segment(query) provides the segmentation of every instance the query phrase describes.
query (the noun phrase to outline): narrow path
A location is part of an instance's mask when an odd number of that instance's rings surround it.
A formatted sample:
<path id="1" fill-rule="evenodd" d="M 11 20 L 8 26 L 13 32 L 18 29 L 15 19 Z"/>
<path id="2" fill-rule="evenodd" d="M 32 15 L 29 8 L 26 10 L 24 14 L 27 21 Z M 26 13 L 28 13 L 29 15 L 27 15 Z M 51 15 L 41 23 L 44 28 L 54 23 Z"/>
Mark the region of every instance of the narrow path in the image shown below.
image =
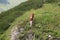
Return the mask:
<path id="1" fill-rule="evenodd" d="M 11 32 L 11 36 L 10 40 L 19 40 L 17 36 L 18 36 L 19 32 L 17 26 L 13 27 L 15 28 L 12 28 Z"/>
<path id="2" fill-rule="evenodd" d="M 18 26 L 16 25 L 12 28 L 11 33 L 11 35 L 10 40 L 20 40 L 18 36 L 20 34 L 23 32 L 24 32 L 25 29 L 21 27 L 22 28 L 18 28 Z M 24 40 L 35 40 L 35 34 L 31 32 L 33 31 L 30 29 L 30 33 L 27 33 L 23 39 Z"/>
<path id="3" fill-rule="evenodd" d="M 18 26 L 16 25 L 12 28 L 11 32 L 11 36 L 10 40 L 20 40 L 18 36 L 20 34 L 24 31 L 24 28 L 18 28 Z"/>

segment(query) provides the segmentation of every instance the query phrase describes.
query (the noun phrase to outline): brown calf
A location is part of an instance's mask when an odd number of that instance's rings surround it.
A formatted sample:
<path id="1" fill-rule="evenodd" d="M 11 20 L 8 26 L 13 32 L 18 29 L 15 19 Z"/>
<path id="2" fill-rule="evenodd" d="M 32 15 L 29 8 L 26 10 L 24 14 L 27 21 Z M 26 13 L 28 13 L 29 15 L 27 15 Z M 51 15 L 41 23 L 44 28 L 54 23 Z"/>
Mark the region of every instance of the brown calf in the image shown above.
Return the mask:
<path id="1" fill-rule="evenodd" d="M 30 21 L 33 21 L 34 17 L 34 13 L 33 12 L 30 16 Z"/>
<path id="2" fill-rule="evenodd" d="M 34 17 L 34 13 L 33 12 L 30 16 L 30 26 L 32 26 Z"/>

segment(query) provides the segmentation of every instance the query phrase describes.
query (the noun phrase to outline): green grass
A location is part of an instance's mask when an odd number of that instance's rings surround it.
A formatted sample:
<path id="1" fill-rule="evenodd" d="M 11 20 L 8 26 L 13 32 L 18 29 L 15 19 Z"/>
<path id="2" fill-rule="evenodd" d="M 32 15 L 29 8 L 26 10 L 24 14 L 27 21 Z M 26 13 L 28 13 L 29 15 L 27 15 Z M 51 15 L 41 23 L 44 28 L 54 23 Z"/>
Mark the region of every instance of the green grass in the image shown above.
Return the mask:
<path id="1" fill-rule="evenodd" d="M 10 27 L 12 22 L 18 17 L 21 16 L 26 12 L 32 9 L 36 9 L 41 6 L 43 5 L 40 3 L 40 0 L 37 1 L 34 2 L 34 1 L 28 1 L 24 2 L 17 6 L 5 12 L 2 12 L 0 15 L 0 34 L 3 34 L 4 32 L 5 31 Z M 35 3 L 35 2 L 36 2 L 36 6 Z"/>
<path id="2" fill-rule="evenodd" d="M 2 37 L 3 39 L 4 37 L 4 40 L 9 40 L 9 37 L 12 26 L 13 28 L 16 24 L 17 25 L 21 27 L 26 27 L 26 29 L 23 33 L 24 35 L 21 35 L 22 37 L 27 34 L 27 32 L 28 34 L 31 27 L 29 25 L 29 16 L 31 12 L 34 12 L 35 15 L 34 20 L 34 25 L 32 27 L 32 31 L 37 35 L 35 36 L 39 35 L 42 39 L 43 37 L 43 40 L 46 40 L 48 34 L 51 34 L 55 37 L 59 37 L 60 35 L 60 8 L 59 10 L 60 7 L 58 6 L 53 5 L 55 4 L 44 4 L 44 6 L 42 8 L 34 10 L 35 9 L 31 9 L 31 10 L 26 12 L 21 16 L 16 19 L 15 20 L 11 25 L 9 29 L 8 28 L 7 32 L 4 33 Z M 6 39 L 6 38 L 7 38 L 8 39 Z"/>

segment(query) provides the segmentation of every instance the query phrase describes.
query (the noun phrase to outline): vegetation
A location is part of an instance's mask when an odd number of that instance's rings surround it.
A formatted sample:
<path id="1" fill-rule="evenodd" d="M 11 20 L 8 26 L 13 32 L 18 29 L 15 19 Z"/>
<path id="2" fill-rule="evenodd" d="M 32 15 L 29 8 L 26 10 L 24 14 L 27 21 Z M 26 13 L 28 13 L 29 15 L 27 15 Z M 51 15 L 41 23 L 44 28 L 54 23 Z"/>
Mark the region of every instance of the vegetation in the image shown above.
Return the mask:
<path id="1" fill-rule="evenodd" d="M 16 7 L 5 12 L 2 12 L 0 15 L 0 30 L 1 28 L 0 33 L 3 33 L 5 29 L 6 31 L 7 27 L 8 29 L 9 27 L 14 20 L 16 18 L 20 16 L 27 11 L 30 11 L 28 10 L 38 8 L 36 4 L 36 8 L 35 5 L 32 3 L 34 2 L 28 1 L 26 2 L 25 2 Z"/>
<path id="2" fill-rule="evenodd" d="M 60 0 L 46 0 L 47 3 L 56 3 L 60 1 Z"/>
<path id="3" fill-rule="evenodd" d="M 16 7 L 5 12 L 2 12 L 0 15 L 0 40 L 9 40 L 9 37 L 11 29 L 14 25 L 17 25 L 22 27 L 26 27 L 26 29 L 23 33 L 24 35 L 22 37 L 28 33 L 31 27 L 29 27 L 29 14 L 32 12 L 34 12 L 35 16 L 34 21 L 34 25 L 32 27 L 33 30 L 32 30 L 36 35 L 37 37 L 38 35 L 44 40 L 48 39 L 47 38 L 47 35 L 50 34 L 51 34 L 55 37 L 59 37 L 60 35 L 60 31 L 59 33 L 60 27 L 60 8 L 59 10 L 60 7 L 60 6 L 59 6 L 55 4 L 45 4 L 43 5 L 43 2 L 40 3 L 41 0 L 38 1 L 34 0 L 36 1 L 29 0 L 31 1 L 27 1 L 17 6 Z M 50 3 L 51 1 L 54 2 L 53 0 L 50 0 L 50 2 L 48 1 L 46 2 Z M 24 23 L 20 24 L 21 20 L 23 22 Z M 39 7 L 41 7 L 42 5 L 42 8 Z M 37 8 L 38 8 L 38 9 L 37 10 Z"/>

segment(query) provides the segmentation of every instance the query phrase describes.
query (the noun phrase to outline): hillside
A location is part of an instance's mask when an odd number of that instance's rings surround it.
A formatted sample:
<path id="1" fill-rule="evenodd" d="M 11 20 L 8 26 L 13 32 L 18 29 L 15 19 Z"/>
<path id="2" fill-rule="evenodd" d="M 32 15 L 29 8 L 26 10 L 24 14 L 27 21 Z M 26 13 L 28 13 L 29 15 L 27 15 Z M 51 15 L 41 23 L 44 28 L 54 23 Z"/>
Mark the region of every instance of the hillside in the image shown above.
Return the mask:
<path id="1" fill-rule="evenodd" d="M 57 38 L 57 37 L 60 37 L 60 31 L 59 30 L 60 30 L 60 4 L 58 3 L 56 4 L 56 3 L 45 3 L 44 5 L 42 4 L 41 6 L 40 3 L 37 2 L 37 4 L 36 5 L 34 5 L 36 1 L 35 2 L 27 1 L 15 7 L 16 7 L 5 12 L 3 12 L 2 14 L 0 14 L 0 40 L 10 40 L 11 39 L 11 34 L 13 33 L 11 32 L 13 29 L 16 30 L 15 27 L 19 28 L 17 29 L 19 32 L 20 28 L 23 28 L 23 30 L 22 33 L 19 34 L 17 37 L 19 37 L 19 39 L 23 40 L 26 39 L 29 34 L 32 34 L 35 35 L 33 38 L 36 40 L 48 40 L 48 37 L 47 37 L 50 34 L 52 35 L 53 38 Z M 34 17 L 34 23 L 32 27 L 30 27 L 30 25 L 29 25 L 29 16 L 30 16 L 30 13 L 34 13 L 35 17 Z M 34 4 L 33 4 L 34 3 Z M 39 5 L 38 5 L 39 4 Z M 37 5 L 37 6 L 36 5 Z"/>
<path id="2" fill-rule="evenodd" d="M 5 12 L 2 12 L 0 15 L 0 39 L 1 37 L 1 35 L 4 34 L 5 31 L 8 30 L 11 25 L 11 24 L 17 17 L 21 16 L 26 12 L 32 9 L 37 9 L 39 6 L 40 5 L 36 6 L 38 4 L 34 5 L 35 3 L 34 1 L 34 3 L 30 1 L 25 1 L 27 2 L 24 2 L 17 6 Z M 2 40 L 3 39 L 1 39 L 1 40 Z"/>
<path id="3" fill-rule="evenodd" d="M 31 10 L 29 9 L 34 9 L 35 7 L 35 5 L 33 5 L 33 2 L 27 1 L 25 2 L 24 2 L 17 6 L 5 12 L 2 12 L 0 15 L 0 34 L 1 34 L 6 30 L 8 29 L 11 24 L 15 19 L 16 18 L 23 15 L 23 13 L 26 13 L 24 12 Z M 29 7 L 29 5 L 30 5 L 30 6 Z"/>
<path id="4" fill-rule="evenodd" d="M 44 7 L 40 8 L 40 9 L 36 9 L 35 11 L 33 8 L 32 10 L 26 12 L 24 14 L 16 19 L 15 19 L 15 21 L 11 24 L 10 28 L 7 30 L 7 32 L 6 31 L 2 38 L 5 38 L 5 39 L 2 40 L 10 40 L 8 39 L 9 37 L 7 36 L 10 35 L 10 32 L 12 27 L 23 27 L 25 30 L 23 31 L 23 34 L 19 34 L 21 39 L 22 38 L 21 40 L 23 40 L 25 34 L 25 35 L 31 32 L 30 31 L 32 27 L 32 31 L 36 35 L 36 40 L 38 40 L 38 37 L 43 38 L 41 40 L 46 40 L 48 35 L 50 34 L 53 35 L 53 36 L 55 38 L 55 37 L 60 37 L 60 31 L 59 30 L 60 30 L 60 9 L 59 9 L 60 7 L 58 5 L 55 6 L 55 5 L 52 4 L 44 4 Z M 35 18 L 34 18 L 34 25 L 31 27 L 29 26 L 29 15 L 31 12 L 34 12 L 35 15 Z M 7 35 L 7 33 L 9 34 Z M 6 39 L 6 37 L 8 38 Z M 16 26 L 16 25 L 18 25 Z M 37 36 L 39 36 L 37 37 Z"/>

